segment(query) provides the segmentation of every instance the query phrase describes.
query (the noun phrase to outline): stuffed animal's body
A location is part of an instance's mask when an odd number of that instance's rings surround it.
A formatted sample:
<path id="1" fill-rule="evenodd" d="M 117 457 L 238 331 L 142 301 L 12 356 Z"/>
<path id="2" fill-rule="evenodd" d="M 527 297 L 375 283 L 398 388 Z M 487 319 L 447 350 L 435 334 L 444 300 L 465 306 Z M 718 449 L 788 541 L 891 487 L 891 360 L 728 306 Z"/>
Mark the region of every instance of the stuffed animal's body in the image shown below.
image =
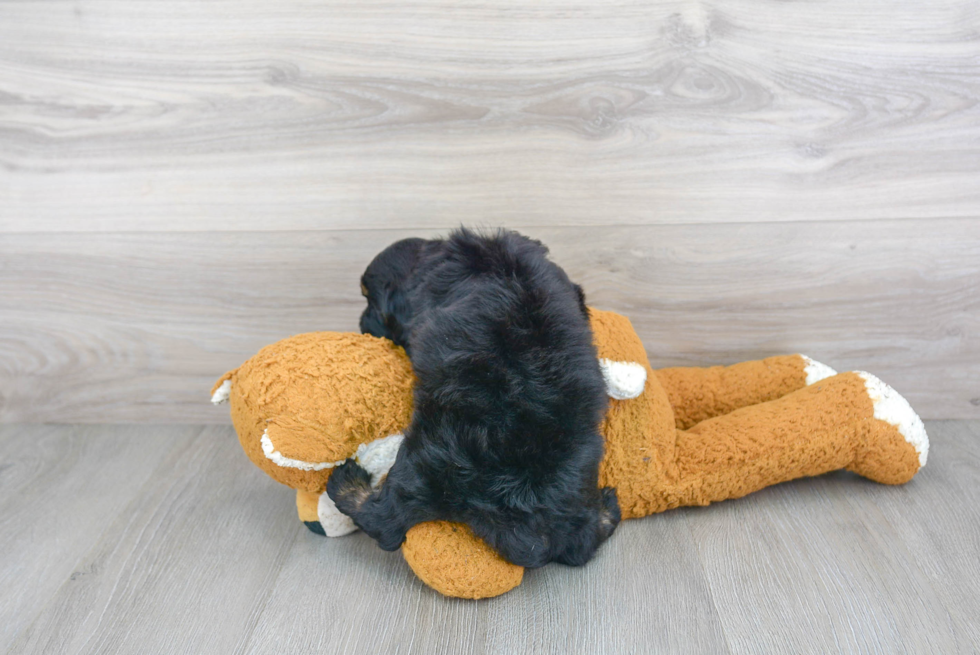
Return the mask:
<path id="1" fill-rule="evenodd" d="M 623 519 L 636 518 L 684 505 L 699 505 L 742 496 L 778 482 L 845 469 L 884 484 L 906 483 L 926 462 L 929 442 L 920 419 L 900 395 L 869 373 L 840 373 L 800 355 L 781 356 L 724 367 L 651 369 L 643 345 L 625 316 L 592 309 L 590 322 L 611 401 L 601 429 L 607 447 L 600 471 L 600 486 L 616 487 Z M 365 335 L 326 332 L 299 335 L 267 347 L 215 385 L 212 401 L 230 400 L 233 423 L 248 457 L 277 481 L 297 489 L 298 515 L 312 530 L 332 537 L 356 530 L 349 518 L 338 512 L 324 491 L 332 467 L 354 456 L 378 485 L 393 462 L 411 414 L 413 374 L 403 350 L 387 341 Z M 520 583 L 524 569 L 506 562 L 462 525 L 432 521 L 411 528 L 401 552 L 421 580 L 448 596 L 478 598 L 500 595 Z"/>

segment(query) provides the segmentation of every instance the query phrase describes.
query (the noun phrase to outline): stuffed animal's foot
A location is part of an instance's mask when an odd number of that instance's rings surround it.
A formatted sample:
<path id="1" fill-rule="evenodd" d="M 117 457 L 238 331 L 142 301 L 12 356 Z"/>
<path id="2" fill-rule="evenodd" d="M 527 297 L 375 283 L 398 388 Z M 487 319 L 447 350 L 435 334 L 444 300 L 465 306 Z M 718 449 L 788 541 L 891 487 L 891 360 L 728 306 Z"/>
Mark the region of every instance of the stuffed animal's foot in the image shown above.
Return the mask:
<path id="1" fill-rule="evenodd" d="M 304 525 L 313 533 L 321 536 L 327 536 L 325 531 L 322 525 L 319 521 L 303 521 Z"/>
<path id="2" fill-rule="evenodd" d="M 701 422 L 689 430 L 677 432 L 675 459 L 680 474 L 673 487 L 666 489 L 661 502 L 648 509 L 656 511 L 684 505 L 699 505 L 742 496 L 779 482 L 846 469 L 880 483 L 899 484 L 909 481 L 926 461 L 928 442 L 922 423 L 909 405 L 899 394 L 876 378 L 865 373 L 845 372 L 824 379 L 775 400 L 748 407 Z"/>
<path id="3" fill-rule="evenodd" d="M 889 484 L 902 484 L 910 480 L 927 462 L 929 441 L 922 421 L 905 399 L 892 388 L 873 375 L 865 372 L 855 372 L 864 382 L 865 388 L 873 406 L 873 418 L 858 426 L 860 443 L 853 463 L 848 466 L 849 470 L 880 483 Z"/>
<path id="4" fill-rule="evenodd" d="M 351 518 L 340 512 L 326 493 L 318 493 L 299 489 L 297 493 L 297 507 L 299 518 L 310 531 L 321 536 L 338 537 L 356 531 L 357 527 Z"/>
<path id="5" fill-rule="evenodd" d="M 332 537 L 337 537 L 346 535 L 356 531 L 358 529 L 354 522 L 351 518 L 340 511 L 328 494 L 323 493 L 319 495 L 317 506 L 317 518 L 325 536 Z"/>
<path id="6" fill-rule="evenodd" d="M 498 596 L 518 586 L 522 581 L 524 568 L 508 562 L 485 542 L 474 535 L 468 525 L 441 521 L 430 521 L 417 524 L 409 530 L 402 550 L 405 560 L 422 581 L 442 594 L 452 597 L 474 599 Z"/>

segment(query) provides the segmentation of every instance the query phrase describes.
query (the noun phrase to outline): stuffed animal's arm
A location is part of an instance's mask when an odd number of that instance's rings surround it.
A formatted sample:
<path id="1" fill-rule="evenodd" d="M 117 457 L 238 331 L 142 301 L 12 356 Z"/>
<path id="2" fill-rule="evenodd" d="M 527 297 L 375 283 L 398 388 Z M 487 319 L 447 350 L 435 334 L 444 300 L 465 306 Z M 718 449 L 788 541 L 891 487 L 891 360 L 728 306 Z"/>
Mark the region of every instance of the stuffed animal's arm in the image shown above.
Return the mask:
<path id="1" fill-rule="evenodd" d="M 509 563 L 479 538 L 464 524 L 441 521 L 431 521 L 415 525 L 409 530 L 401 549 L 405 560 L 419 578 L 430 587 L 447 596 L 471 599 L 487 598 L 500 595 L 518 586 L 523 578 L 523 567 Z"/>
<path id="2" fill-rule="evenodd" d="M 707 419 L 727 414 L 737 409 L 776 399 L 835 374 L 833 369 L 802 355 L 786 355 L 744 362 L 729 366 L 717 366 L 708 368 L 682 367 L 661 369 L 654 372 L 667 394 L 674 413 L 677 428 L 685 430 Z"/>

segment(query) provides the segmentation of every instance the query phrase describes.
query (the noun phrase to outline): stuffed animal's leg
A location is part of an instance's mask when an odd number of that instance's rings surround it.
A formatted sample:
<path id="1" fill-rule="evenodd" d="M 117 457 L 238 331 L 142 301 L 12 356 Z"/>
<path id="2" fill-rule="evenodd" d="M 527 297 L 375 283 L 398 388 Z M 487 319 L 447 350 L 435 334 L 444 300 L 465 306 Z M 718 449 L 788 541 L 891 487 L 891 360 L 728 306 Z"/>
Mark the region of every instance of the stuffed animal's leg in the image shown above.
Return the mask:
<path id="1" fill-rule="evenodd" d="M 318 504 L 319 494 L 300 489 L 297 492 L 296 502 L 299 518 L 310 531 L 321 536 L 327 536 L 319 520 L 318 511 Z"/>
<path id="2" fill-rule="evenodd" d="M 832 369 L 803 355 L 787 355 L 740 363 L 730 366 L 665 368 L 654 372 L 666 391 L 675 416 L 676 428 L 685 430 L 704 420 L 723 415 L 740 408 L 776 399 L 837 373 Z"/>
<path id="3" fill-rule="evenodd" d="M 686 431 L 678 431 L 676 459 L 678 469 L 676 482 L 664 497 L 667 507 L 702 505 L 729 498 L 736 498 L 777 483 L 845 468 L 881 483 L 900 484 L 908 481 L 926 462 L 928 440 L 922 423 L 907 402 L 891 388 L 870 374 L 851 372 L 836 375 L 772 401 L 737 410 L 729 414 L 704 421 Z"/>

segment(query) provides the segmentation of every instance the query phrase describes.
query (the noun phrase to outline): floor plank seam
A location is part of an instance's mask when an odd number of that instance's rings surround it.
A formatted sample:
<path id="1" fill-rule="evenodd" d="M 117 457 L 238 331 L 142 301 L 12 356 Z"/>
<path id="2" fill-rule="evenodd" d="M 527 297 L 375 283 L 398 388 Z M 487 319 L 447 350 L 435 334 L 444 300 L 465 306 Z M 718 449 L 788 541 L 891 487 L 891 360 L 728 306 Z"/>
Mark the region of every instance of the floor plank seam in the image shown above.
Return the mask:
<path id="1" fill-rule="evenodd" d="M 698 544 L 696 537 L 690 525 L 690 518 L 689 514 L 685 514 L 684 519 L 685 528 L 689 536 L 694 549 L 694 555 L 697 559 L 699 568 L 702 574 L 702 578 L 711 600 L 711 607 L 713 614 L 716 618 L 720 630 L 725 641 L 726 648 L 729 655 L 735 655 L 728 632 L 719 612 L 717 607 L 714 589 L 712 587 Z"/>
<path id="2" fill-rule="evenodd" d="M 296 529 L 293 538 L 289 540 L 290 547 L 283 549 L 283 555 L 276 561 L 276 572 L 265 587 L 265 596 L 262 601 L 261 606 L 250 619 L 251 625 L 234 650 L 235 655 L 242 655 L 247 652 L 260 622 L 267 609 L 281 576 L 285 563 L 295 548 L 297 540 L 303 537 L 303 530 Z"/>

